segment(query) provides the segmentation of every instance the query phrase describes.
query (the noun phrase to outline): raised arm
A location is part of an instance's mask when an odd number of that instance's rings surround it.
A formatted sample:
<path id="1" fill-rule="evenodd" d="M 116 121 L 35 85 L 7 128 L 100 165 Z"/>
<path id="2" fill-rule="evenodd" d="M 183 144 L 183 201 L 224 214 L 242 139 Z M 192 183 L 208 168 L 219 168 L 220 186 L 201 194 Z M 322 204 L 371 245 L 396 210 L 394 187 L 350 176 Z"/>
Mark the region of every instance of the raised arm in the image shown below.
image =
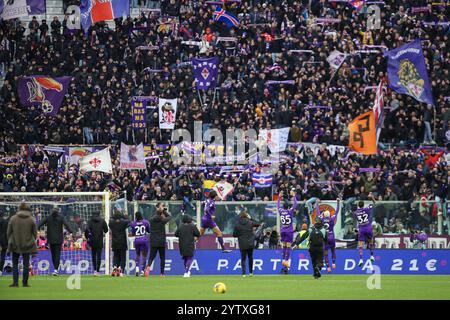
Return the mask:
<path id="1" fill-rule="evenodd" d="M 293 198 L 293 205 L 291 209 L 295 210 L 297 208 L 298 202 L 296 195 L 294 193 Z"/>
<path id="2" fill-rule="evenodd" d="M 424 153 L 427 157 L 430 157 L 431 156 L 428 151 L 427 151 L 424 149 L 420 149 L 420 152 Z"/>
<path id="3" fill-rule="evenodd" d="M 277 210 L 280 211 L 281 205 L 281 199 L 283 195 L 283 193 L 281 190 L 278 195 L 277 206 Z"/>
<path id="4" fill-rule="evenodd" d="M 337 219 L 340 209 L 340 202 L 341 202 L 340 198 L 337 198 L 337 205 L 334 217 L 334 220 L 338 220 Z"/>
<path id="5" fill-rule="evenodd" d="M 71 226 L 68 223 L 65 217 L 62 217 L 63 223 L 64 226 L 69 233 L 75 233 L 75 231 L 73 231 Z"/>
<path id="6" fill-rule="evenodd" d="M 308 209 L 308 213 L 311 214 L 313 210 L 313 204 L 316 202 L 317 198 L 315 197 L 314 197 L 310 198 L 310 199 L 306 201 L 306 205 Z"/>
<path id="7" fill-rule="evenodd" d="M 47 223 L 47 216 L 45 217 L 41 220 L 37 226 L 37 228 L 38 230 Z"/>

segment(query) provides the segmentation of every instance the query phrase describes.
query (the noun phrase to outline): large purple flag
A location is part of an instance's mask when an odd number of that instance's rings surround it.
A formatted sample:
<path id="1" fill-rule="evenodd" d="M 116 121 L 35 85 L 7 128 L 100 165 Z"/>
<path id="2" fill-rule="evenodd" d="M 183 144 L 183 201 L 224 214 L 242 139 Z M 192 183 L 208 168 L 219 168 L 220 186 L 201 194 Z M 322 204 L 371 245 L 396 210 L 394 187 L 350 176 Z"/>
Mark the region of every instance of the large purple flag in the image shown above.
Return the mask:
<path id="1" fill-rule="evenodd" d="M 218 57 L 214 57 L 210 58 L 192 58 L 192 64 L 194 68 L 194 76 L 196 80 L 196 85 L 197 89 L 208 89 L 211 87 L 215 88 L 217 83 L 218 69 L 218 64 L 219 60 Z"/>
<path id="2" fill-rule="evenodd" d="M 398 48 L 384 52 L 384 56 L 388 57 L 387 69 L 390 88 L 398 93 L 407 94 L 413 97 L 418 101 L 429 104 L 434 105 L 433 98 L 428 76 L 420 39 L 417 39 Z"/>
<path id="3" fill-rule="evenodd" d="M 53 116 L 57 114 L 65 95 L 67 92 L 72 77 L 68 76 L 54 78 L 47 76 L 36 75 L 20 78 L 18 85 L 18 92 L 21 103 L 24 106 L 39 106 L 45 115 Z"/>

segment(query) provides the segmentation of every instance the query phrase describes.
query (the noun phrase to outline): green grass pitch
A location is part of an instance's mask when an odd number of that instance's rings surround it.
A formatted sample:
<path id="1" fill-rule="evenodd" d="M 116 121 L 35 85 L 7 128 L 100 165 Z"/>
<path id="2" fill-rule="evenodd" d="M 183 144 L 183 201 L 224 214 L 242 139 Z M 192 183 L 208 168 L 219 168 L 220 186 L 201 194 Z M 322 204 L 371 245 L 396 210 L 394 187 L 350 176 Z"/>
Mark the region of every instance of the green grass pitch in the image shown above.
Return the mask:
<path id="1" fill-rule="evenodd" d="M 67 277 L 35 276 L 30 279 L 31 288 L 9 288 L 12 277 L 0 277 L 0 300 L 13 299 L 81 299 L 89 300 L 96 299 L 171 299 L 176 300 L 195 299 L 224 299 L 229 300 L 256 299 L 400 299 L 450 299 L 450 276 L 392 275 L 381 275 L 381 289 L 369 290 L 366 285 L 368 276 L 364 275 L 325 275 L 320 279 L 316 280 L 311 276 L 301 275 L 256 275 L 251 278 L 243 278 L 239 276 L 194 276 L 190 278 L 183 278 L 179 276 L 167 276 L 163 278 L 152 276 L 148 278 L 129 276 L 121 278 L 115 278 L 108 276 L 95 277 L 91 276 L 81 276 L 81 289 L 68 290 L 66 285 Z M 212 290 L 213 285 L 218 282 L 226 283 L 227 289 L 226 294 L 214 294 Z"/>

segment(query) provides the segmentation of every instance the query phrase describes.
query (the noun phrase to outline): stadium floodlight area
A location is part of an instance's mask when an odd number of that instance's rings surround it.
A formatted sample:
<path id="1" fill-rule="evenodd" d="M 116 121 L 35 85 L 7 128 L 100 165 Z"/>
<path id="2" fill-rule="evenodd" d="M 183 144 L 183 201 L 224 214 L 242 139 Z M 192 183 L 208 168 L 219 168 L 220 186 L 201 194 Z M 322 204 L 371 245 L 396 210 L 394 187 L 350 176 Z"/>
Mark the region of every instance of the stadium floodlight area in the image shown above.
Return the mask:
<path id="1" fill-rule="evenodd" d="M 91 260 L 91 251 L 87 246 L 87 242 L 84 235 L 89 219 L 96 213 L 103 217 L 108 223 L 111 209 L 110 198 L 109 192 L 8 192 L 6 193 L 0 193 L 0 211 L 9 216 L 16 213 L 20 204 L 24 202 L 30 206 L 32 214 L 35 217 L 37 224 L 45 217 L 51 214 L 53 208 L 58 208 L 60 213 L 63 215 L 74 233 L 71 236 L 65 229 L 63 248 L 61 252 L 61 264 L 59 270 L 65 273 L 93 274 L 94 272 Z M 52 273 L 53 269 L 50 252 L 48 258 L 39 260 L 35 257 L 30 258 L 34 274 L 40 275 L 44 275 Z M 111 254 L 109 236 L 109 231 L 104 238 L 109 240 L 105 242 L 102 257 L 101 273 L 110 274 L 110 258 Z M 46 232 L 46 226 L 43 226 L 38 232 L 38 239 L 40 232 Z"/>

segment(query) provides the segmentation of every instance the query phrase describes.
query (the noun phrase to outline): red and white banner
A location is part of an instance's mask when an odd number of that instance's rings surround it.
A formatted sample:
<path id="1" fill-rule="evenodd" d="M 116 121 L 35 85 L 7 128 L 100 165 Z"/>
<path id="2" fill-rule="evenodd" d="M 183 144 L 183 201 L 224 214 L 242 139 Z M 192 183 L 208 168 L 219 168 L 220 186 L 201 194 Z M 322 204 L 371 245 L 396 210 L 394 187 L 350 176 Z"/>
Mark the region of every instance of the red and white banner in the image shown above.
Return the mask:
<path id="1" fill-rule="evenodd" d="M 142 143 L 137 146 L 131 145 L 127 145 L 121 142 L 120 155 L 120 169 L 145 169 L 146 167 L 144 151 L 144 147 Z"/>
<path id="2" fill-rule="evenodd" d="M 177 99 L 167 99 L 159 98 L 159 128 L 162 129 L 174 129 L 176 119 L 177 103 Z"/>
<path id="3" fill-rule="evenodd" d="M 80 170 L 87 172 L 96 171 L 108 173 L 112 173 L 112 166 L 111 159 L 109 151 L 109 147 L 104 149 L 90 154 L 80 159 L 79 163 L 80 167 Z"/>
<path id="4" fill-rule="evenodd" d="M 215 190 L 220 198 L 223 200 L 233 191 L 233 185 L 225 181 L 222 181 L 217 183 L 213 186 L 212 190 Z"/>
<path id="5" fill-rule="evenodd" d="M 375 116 L 375 122 L 377 131 L 376 132 L 376 141 L 378 145 L 378 142 L 384 120 L 384 99 L 383 101 L 384 95 L 384 79 L 383 81 L 382 79 L 377 88 L 376 95 L 374 103 L 373 111 Z"/>

